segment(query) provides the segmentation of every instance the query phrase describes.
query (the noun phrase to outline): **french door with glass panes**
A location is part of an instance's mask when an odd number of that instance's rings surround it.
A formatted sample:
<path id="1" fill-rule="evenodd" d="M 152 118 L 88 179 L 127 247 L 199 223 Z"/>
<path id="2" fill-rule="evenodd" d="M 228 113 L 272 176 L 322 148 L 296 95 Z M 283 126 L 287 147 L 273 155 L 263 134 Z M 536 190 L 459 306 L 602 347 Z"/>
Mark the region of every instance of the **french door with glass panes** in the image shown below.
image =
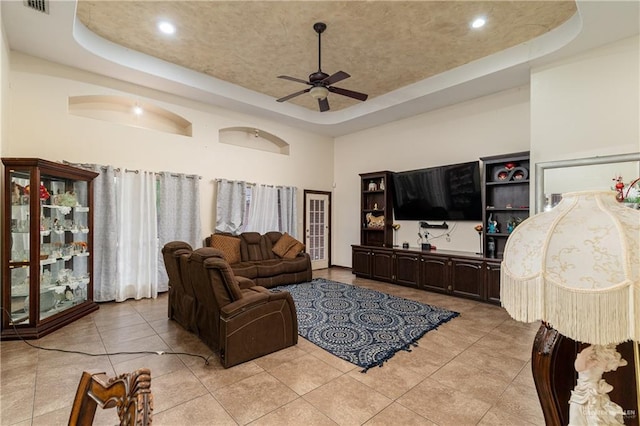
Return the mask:
<path id="1" fill-rule="evenodd" d="M 304 190 L 305 204 L 305 240 L 306 250 L 310 256 L 312 265 L 312 269 L 318 269 L 327 268 L 330 263 L 330 192 L 310 191 Z"/>

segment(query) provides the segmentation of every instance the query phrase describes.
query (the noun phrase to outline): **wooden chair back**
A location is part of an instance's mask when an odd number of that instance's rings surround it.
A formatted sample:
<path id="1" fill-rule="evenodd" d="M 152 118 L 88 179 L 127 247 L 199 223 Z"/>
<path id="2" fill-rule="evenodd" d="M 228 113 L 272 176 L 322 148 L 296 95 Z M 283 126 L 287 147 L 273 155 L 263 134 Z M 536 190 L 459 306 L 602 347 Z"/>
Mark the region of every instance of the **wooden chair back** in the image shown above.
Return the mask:
<path id="1" fill-rule="evenodd" d="M 92 374 L 83 371 L 73 404 L 69 421 L 69 426 L 88 425 L 92 424 L 98 404 L 102 408 L 116 408 L 121 426 L 143 426 L 150 425 L 152 421 L 153 399 L 150 387 L 151 377 L 149 369 L 143 368 L 130 373 L 123 374 L 113 378 L 107 377 L 105 373 Z"/>

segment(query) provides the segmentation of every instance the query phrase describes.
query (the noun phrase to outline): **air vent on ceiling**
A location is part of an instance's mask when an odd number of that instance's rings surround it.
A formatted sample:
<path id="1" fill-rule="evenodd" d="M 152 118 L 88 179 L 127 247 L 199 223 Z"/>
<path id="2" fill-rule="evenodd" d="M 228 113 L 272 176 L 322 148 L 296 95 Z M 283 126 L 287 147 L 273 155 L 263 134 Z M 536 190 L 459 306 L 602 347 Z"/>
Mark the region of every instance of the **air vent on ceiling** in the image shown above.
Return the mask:
<path id="1" fill-rule="evenodd" d="M 49 14 L 49 0 L 23 0 L 24 5 L 27 7 L 43 13 Z"/>

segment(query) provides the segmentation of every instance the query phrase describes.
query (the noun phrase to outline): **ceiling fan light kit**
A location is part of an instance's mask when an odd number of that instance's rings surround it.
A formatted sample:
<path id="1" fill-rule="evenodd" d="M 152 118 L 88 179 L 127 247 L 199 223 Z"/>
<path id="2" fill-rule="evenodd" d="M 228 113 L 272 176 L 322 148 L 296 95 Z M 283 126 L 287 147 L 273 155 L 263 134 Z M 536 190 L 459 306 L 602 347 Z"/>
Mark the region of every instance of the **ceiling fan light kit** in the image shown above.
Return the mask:
<path id="1" fill-rule="evenodd" d="M 321 99 L 326 98 L 329 92 L 327 88 L 322 86 L 316 86 L 311 89 L 309 93 L 314 99 Z"/>
<path id="2" fill-rule="evenodd" d="M 284 75 L 277 76 L 280 78 L 309 85 L 309 88 L 288 95 L 277 100 L 277 102 L 283 102 L 305 93 L 310 93 L 311 96 L 318 101 L 319 111 L 324 112 L 330 109 L 327 97 L 330 92 L 362 101 L 364 101 L 368 98 L 367 94 L 331 86 L 331 85 L 350 77 L 349 74 L 343 71 L 339 71 L 331 75 L 324 73 L 321 69 L 321 34 L 326 30 L 326 24 L 319 22 L 312 26 L 318 35 L 318 71 L 309 75 L 308 81 L 297 78 Z"/>

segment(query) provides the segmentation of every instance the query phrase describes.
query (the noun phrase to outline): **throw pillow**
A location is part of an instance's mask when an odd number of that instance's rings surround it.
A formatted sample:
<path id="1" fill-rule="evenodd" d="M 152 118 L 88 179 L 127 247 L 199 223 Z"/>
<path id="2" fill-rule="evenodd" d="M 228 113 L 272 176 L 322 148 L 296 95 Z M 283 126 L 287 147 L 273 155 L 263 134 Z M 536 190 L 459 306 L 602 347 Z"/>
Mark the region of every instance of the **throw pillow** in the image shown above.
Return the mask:
<path id="1" fill-rule="evenodd" d="M 272 251 L 277 255 L 282 258 L 291 259 L 296 257 L 304 248 L 304 244 L 294 238 L 285 232 L 280 239 L 279 239 L 273 247 Z"/>
<path id="2" fill-rule="evenodd" d="M 305 247 L 306 246 L 302 243 L 296 240 L 296 244 L 287 251 L 283 257 L 288 259 L 292 259 L 297 257 L 300 253 L 304 251 Z"/>
<path id="3" fill-rule="evenodd" d="M 240 239 L 236 237 L 216 234 L 212 234 L 210 246 L 222 251 L 224 259 L 230 264 L 238 263 L 241 261 L 240 248 Z"/>

